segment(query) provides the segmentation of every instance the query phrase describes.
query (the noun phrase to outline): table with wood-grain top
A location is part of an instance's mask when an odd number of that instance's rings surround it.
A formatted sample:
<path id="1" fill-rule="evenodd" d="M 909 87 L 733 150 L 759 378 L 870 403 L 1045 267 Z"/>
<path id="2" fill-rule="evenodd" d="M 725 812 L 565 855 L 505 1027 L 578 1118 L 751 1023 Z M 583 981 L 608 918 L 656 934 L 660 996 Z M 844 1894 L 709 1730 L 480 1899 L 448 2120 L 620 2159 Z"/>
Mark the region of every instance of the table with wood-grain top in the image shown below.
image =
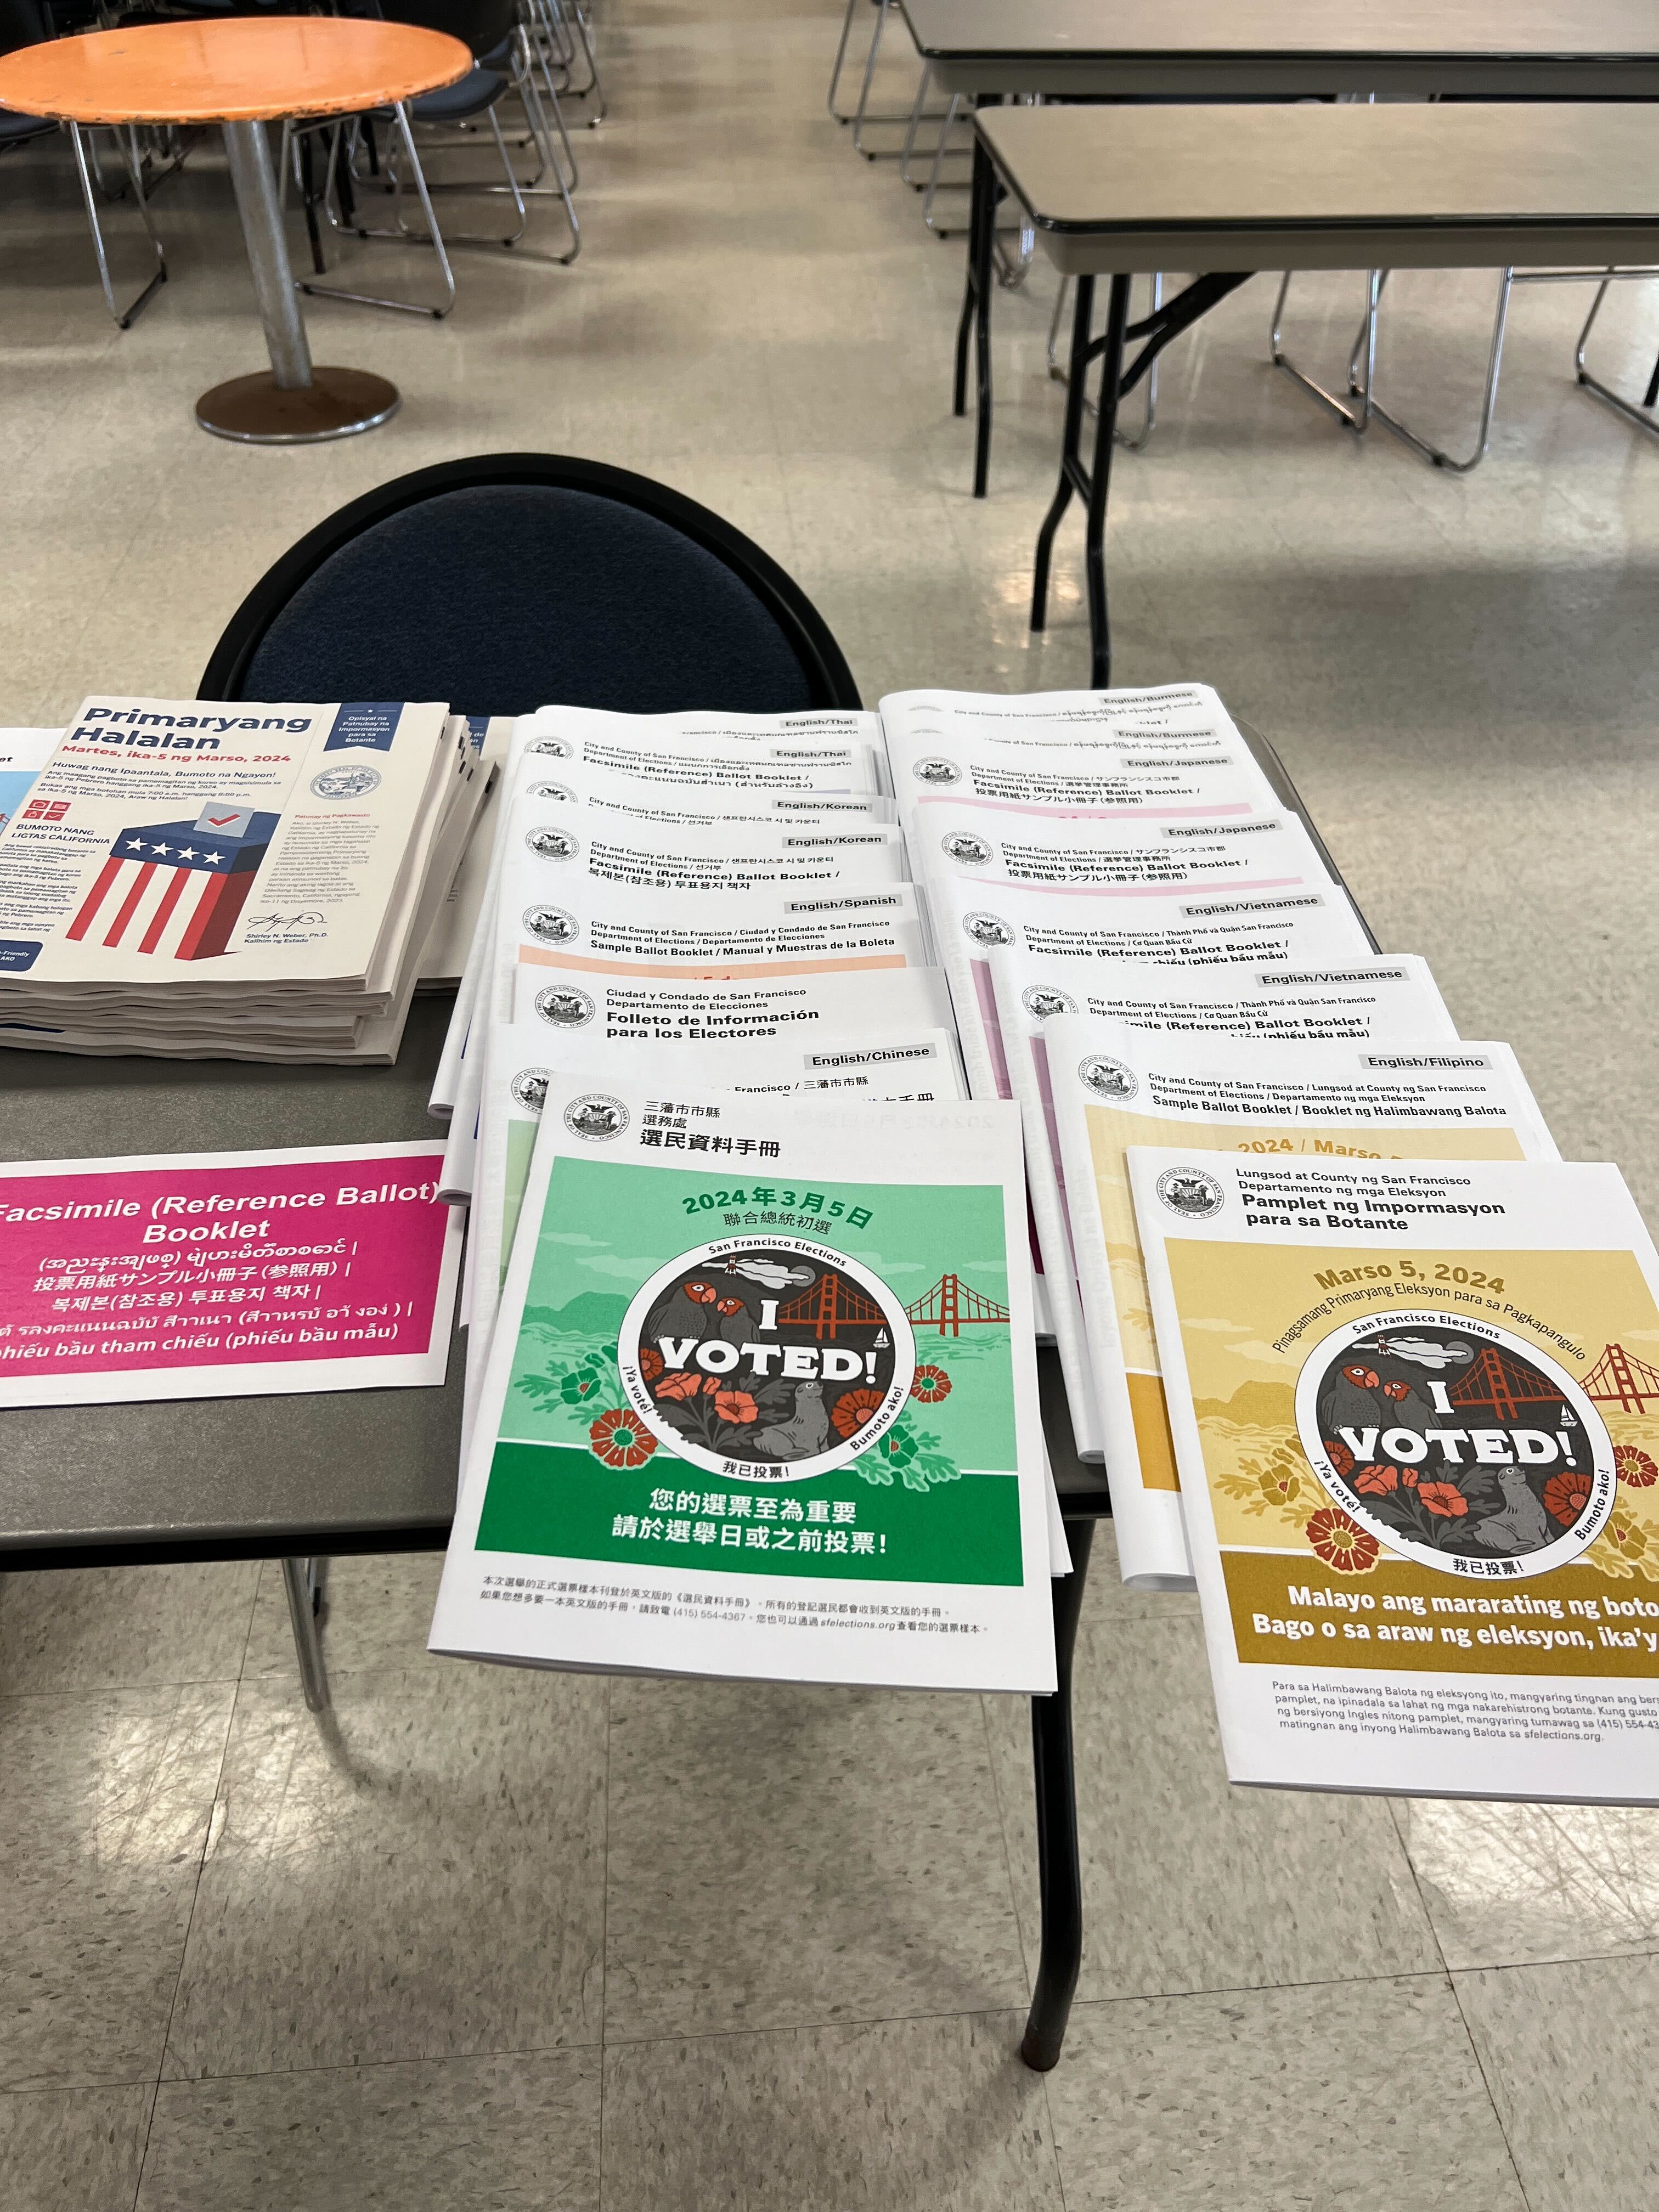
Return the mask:
<path id="1" fill-rule="evenodd" d="M 216 386 L 197 402 L 197 420 L 215 434 L 251 443 L 300 444 L 341 437 L 384 423 L 401 404 L 396 386 L 368 372 L 313 365 L 289 267 L 266 123 L 345 114 L 404 103 L 464 77 L 472 67 L 471 52 L 459 40 L 432 31 L 379 21 L 300 16 L 169 22 L 94 33 L 24 47 L 0 58 L 0 107 L 88 125 L 222 125 L 271 368 Z"/>

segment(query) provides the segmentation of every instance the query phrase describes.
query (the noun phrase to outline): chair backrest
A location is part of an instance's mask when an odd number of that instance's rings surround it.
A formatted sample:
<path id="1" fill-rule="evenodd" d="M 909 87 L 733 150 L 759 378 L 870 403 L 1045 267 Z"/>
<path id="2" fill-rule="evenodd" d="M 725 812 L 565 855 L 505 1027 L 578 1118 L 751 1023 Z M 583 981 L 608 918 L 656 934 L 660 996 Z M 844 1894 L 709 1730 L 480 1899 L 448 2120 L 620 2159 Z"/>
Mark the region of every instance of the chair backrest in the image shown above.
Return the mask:
<path id="1" fill-rule="evenodd" d="M 858 688 L 827 625 L 794 581 L 757 545 L 710 511 L 649 479 L 591 460 L 507 453 L 443 464 L 398 478 L 345 507 L 303 538 L 266 574 L 230 620 L 200 681 L 202 698 L 284 700 L 390 697 L 447 701 L 457 712 L 517 714 L 552 702 L 640 714 L 698 709 L 763 713 L 858 707 Z"/>
<path id="2" fill-rule="evenodd" d="M 0 56 L 45 41 L 48 33 L 39 0 L 0 0 Z"/>
<path id="3" fill-rule="evenodd" d="M 468 44 L 476 58 L 494 52 L 510 33 L 518 20 L 518 0 L 380 0 L 380 11 L 386 20 L 448 33 Z"/>
<path id="4" fill-rule="evenodd" d="M 203 699 L 443 699 L 468 714 L 523 714 L 551 702 L 653 715 L 703 707 L 759 714 L 858 705 L 858 689 L 826 623 L 791 575 L 720 517 L 645 476 L 551 453 L 492 453 L 401 476 L 338 511 L 283 556 L 236 609 L 200 680 Z"/>

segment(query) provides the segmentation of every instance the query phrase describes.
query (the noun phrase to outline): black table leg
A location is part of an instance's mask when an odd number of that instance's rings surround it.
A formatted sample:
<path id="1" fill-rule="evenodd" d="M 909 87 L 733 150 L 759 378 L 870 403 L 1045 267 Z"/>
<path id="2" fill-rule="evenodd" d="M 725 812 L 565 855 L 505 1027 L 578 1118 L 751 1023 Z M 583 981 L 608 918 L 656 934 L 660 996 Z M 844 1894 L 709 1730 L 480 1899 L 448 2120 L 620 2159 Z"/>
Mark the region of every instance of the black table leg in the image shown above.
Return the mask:
<path id="1" fill-rule="evenodd" d="M 981 206 L 988 181 L 990 165 L 983 148 L 975 138 L 974 146 L 965 263 L 963 295 L 956 341 L 952 410 L 958 418 L 965 415 L 968 360 L 976 301 L 978 253 Z"/>
<path id="2" fill-rule="evenodd" d="M 1036 546 L 1030 629 L 1042 632 L 1046 623 L 1046 599 L 1054 535 L 1075 489 L 1088 489 L 1082 475 L 1079 454 L 1095 279 L 1088 274 L 1077 278 L 1060 476 L 1054 495 L 1040 531 Z"/>
<path id="3" fill-rule="evenodd" d="M 1057 1665 L 1057 1692 L 1032 1700 L 1033 1746 L 1042 1911 L 1041 1955 L 1034 1996 L 1021 2048 L 1022 2059 L 1032 2070 L 1049 2071 L 1059 2061 L 1081 1963 L 1083 1939 L 1082 1886 L 1078 1832 L 1071 1704 L 1072 1662 L 1094 1527 L 1093 1519 L 1066 1521 L 1073 1573 L 1054 1582 L 1053 1593 Z"/>
<path id="4" fill-rule="evenodd" d="M 1085 568 L 1091 632 L 1091 687 L 1104 688 L 1110 684 L 1111 651 L 1103 539 L 1109 481 L 1120 398 L 1131 278 L 1125 273 L 1112 277 L 1097 411 L 1094 461 L 1088 489 L 1085 533 Z"/>
<path id="5" fill-rule="evenodd" d="M 953 398 L 955 414 L 965 414 L 968 350 L 971 334 L 974 347 L 976 387 L 976 422 L 974 497 L 984 498 L 987 488 L 993 402 L 990 342 L 990 313 L 997 202 L 1000 195 L 993 164 L 981 142 L 975 141 L 972 187 L 963 301 L 957 331 Z"/>

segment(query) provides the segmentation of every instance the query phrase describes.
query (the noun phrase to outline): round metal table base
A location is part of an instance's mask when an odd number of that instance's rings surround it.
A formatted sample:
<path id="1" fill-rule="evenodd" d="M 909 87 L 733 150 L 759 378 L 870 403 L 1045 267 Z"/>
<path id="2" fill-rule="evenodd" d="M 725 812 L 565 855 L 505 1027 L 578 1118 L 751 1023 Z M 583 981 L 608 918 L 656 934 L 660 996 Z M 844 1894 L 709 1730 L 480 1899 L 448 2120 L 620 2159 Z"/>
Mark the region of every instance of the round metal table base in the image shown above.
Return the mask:
<path id="1" fill-rule="evenodd" d="M 381 376 L 351 368 L 313 366 L 310 386 L 298 389 L 280 388 L 269 370 L 238 377 L 213 387 L 196 402 L 198 423 L 214 434 L 237 441 L 275 445 L 295 445 L 338 439 L 373 428 L 389 420 L 401 404 L 398 387 Z"/>

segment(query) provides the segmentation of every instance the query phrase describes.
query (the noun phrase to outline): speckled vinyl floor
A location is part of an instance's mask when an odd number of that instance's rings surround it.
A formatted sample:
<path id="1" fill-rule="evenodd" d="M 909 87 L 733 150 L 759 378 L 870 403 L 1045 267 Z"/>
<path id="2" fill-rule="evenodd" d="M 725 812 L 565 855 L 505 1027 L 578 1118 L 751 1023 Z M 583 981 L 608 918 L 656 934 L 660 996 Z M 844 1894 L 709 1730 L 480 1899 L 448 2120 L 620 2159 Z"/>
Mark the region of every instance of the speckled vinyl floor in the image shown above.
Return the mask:
<path id="1" fill-rule="evenodd" d="M 337 1562 L 328 1636 L 337 1707 L 320 1725 L 299 1698 L 277 1571 L 243 1565 L 12 1579 L 0 1594 L 0 2192 L 6 2212 L 1644 2212 L 1659 2198 L 1659 1815 L 1230 1793 L 1223 1778 L 1192 1602 L 1126 1595 L 1106 1550 L 1091 1578 L 1077 1690 L 1090 1945 L 1065 2062 L 1041 2081 L 1014 2057 L 1035 1949 L 1035 1884 L 1025 1713 L 1000 1702 L 534 1676 L 428 1660 L 431 1561 Z M 864 165 L 822 110 L 838 19 L 815 0 L 610 0 L 599 30 L 613 114 L 580 142 L 586 250 L 570 270 L 522 252 L 459 256 L 460 303 L 441 326 L 313 303 L 315 353 L 395 375 L 406 404 L 389 428 L 332 448 L 251 453 L 195 430 L 194 395 L 262 359 L 226 175 L 210 145 L 156 199 L 174 280 L 125 336 L 105 319 L 62 153 L 28 150 L 0 167 L 1 723 L 59 718 L 89 689 L 188 692 L 238 599 L 285 545 L 349 496 L 410 467 L 478 449 L 576 451 L 648 471 L 725 512 L 793 569 L 829 617 L 867 694 L 927 679 L 1012 690 L 1084 681 L 1077 527 L 1063 536 L 1054 628 L 1035 644 L 1024 628 L 1032 538 L 1051 483 L 1060 401 L 1042 363 L 1052 280 L 997 300 L 999 405 L 990 500 L 975 506 L 946 386 L 962 248 L 930 239 L 890 164 Z M 1154 440 L 1116 472 L 1112 533 L 1120 680 L 1205 678 L 1277 742 L 1386 945 L 1429 955 L 1465 1035 L 1511 1039 L 1569 1157 L 1620 1158 L 1651 1216 L 1659 1203 L 1654 804 L 1659 794 L 1659 449 L 1571 387 L 1582 291 L 1539 289 L 1516 299 L 1492 459 L 1464 480 L 1336 430 L 1267 364 L 1264 276 L 1168 356 Z M 1394 400 L 1450 441 L 1473 427 L 1493 280 L 1451 272 L 1395 285 L 1382 359 Z M 1358 313 L 1358 277 L 1300 282 L 1289 323 L 1298 352 L 1337 376 Z M 1659 298 L 1629 287 L 1598 334 L 1602 374 L 1640 386 L 1659 346 Z M 375 276 L 418 283 L 419 258 L 386 252 Z"/>

